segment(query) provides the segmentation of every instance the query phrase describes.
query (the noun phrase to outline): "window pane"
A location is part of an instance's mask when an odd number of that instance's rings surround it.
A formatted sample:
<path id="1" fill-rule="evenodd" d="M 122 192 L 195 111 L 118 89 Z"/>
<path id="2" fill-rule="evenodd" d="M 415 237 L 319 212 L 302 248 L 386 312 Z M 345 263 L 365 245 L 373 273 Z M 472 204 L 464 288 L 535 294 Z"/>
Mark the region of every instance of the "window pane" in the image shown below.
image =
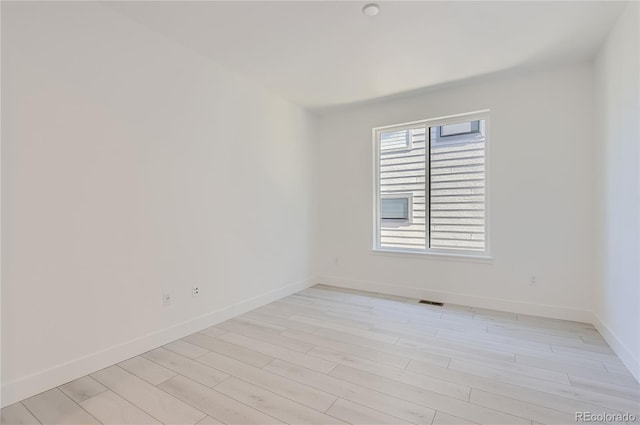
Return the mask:
<path id="1" fill-rule="evenodd" d="M 380 134 L 379 155 L 380 220 L 379 243 L 380 248 L 395 248 L 426 249 L 425 204 L 426 174 L 425 164 L 426 140 L 426 127 L 412 129 L 386 132 Z M 403 150 L 395 149 L 386 149 L 391 140 L 398 140 L 401 134 L 406 136 Z M 383 219 L 387 215 L 391 217 L 405 216 L 409 219 Z"/>
<path id="2" fill-rule="evenodd" d="M 409 134 L 409 130 L 401 130 L 397 131 L 393 131 L 389 132 L 381 133 L 380 138 L 380 150 L 394 150 L 407 149 L 410 144 Z"/>
<path id="3" fill-rule="evenodd" d="M 479 121 L 467 121 L 469 122 L 457 123 L 448 125 L 444 125 L 439 127 L 440 131 L 439 130 L 440 137 L 445 137 L 449 136 L 460 135 L 477 132 L 479 131 Z"/>
<path id="4" fill-rule="evenodd" d="M 381 199 L 381 218 L 384 220 L 409 220 L 409 198 L 388 198 L 386 199 Z"/>
<path id="5" fill-rule="evenodd" d="M 485 250 L 485 151 L 484 120 L 482 120 L 431 128 L 430 155 L 430 210 L 430 247 L 460 250 Z M 447 132 L 459 131 L 459 130 L 477 128 L 477 131 L 468 133 L 467 138 L 460 135 L 456 144 L 437 143 L 433 133 L 443 135 Z"/>

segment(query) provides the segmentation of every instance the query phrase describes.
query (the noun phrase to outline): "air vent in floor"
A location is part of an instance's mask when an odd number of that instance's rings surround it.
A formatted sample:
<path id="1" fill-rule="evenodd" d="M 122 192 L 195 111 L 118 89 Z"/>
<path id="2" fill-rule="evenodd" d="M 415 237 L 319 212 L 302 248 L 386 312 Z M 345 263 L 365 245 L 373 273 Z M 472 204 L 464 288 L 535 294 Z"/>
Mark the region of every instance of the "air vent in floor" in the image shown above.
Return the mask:
<path id="1" fill-rule="evenodd" d="M 419 300 L 419 303 L 432 305 L 437 306 L 443 306 L 443 303 L 439 302 L 437 302 L 426 300 Z"/>

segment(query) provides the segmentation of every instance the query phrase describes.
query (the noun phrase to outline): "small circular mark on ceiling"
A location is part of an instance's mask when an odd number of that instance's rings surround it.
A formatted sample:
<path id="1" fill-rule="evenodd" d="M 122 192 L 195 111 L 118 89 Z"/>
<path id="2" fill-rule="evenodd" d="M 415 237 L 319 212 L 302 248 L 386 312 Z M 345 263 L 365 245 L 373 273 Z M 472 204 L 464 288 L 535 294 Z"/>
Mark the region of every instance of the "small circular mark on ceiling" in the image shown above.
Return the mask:
<path id="1" fill-rule="evenodd" d="M 376 16 L 380 11 L 380 7 L 378 4 L 374 3 L 367 3 L 362 9 L 363 14 L 367 16 Z"/>

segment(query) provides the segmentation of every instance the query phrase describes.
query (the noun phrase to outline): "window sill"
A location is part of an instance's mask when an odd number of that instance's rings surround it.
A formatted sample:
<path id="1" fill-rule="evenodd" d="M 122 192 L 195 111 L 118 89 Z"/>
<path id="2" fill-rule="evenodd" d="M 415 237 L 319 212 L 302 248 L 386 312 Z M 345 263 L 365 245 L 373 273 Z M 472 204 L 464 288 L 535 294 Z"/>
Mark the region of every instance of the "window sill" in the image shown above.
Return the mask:
<path id="1" fill-rule="evenodd" d="M 371 249 L 372 255 L 390 256 L 410 258 L 412 257 L 433 260 L 456 261 L 479 263 L 488 264 L 492 264 L 494 260 L 494 257 L 483 255 L 461 254 L 453 254 L 429 252 L 408 251 L 385 249 Z"/>

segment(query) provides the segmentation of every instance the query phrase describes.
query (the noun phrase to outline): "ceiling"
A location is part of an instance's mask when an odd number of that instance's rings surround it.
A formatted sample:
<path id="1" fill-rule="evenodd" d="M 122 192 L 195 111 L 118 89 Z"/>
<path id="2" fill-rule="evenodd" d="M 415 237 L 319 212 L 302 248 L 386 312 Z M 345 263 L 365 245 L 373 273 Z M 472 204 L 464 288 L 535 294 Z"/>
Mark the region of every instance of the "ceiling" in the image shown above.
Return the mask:
<path id="1" fill-rule="evenodd" d="M 484 2 L 394 1 L 379 2 L 381 9 L 379 16 L 367 17 L 360 10 L 367 1 L 175 1 L 143 1 L 139 2 L 109 2 L 106 6 L 208 57 L 222 66 L 273 90 L 289 100 L 308 108 L 318 108 L 363 101 L 507 70 L 575 62 L 593 57 L 624 6 L 624 2 L 606 1 L 595 2 L 561 1 Z"/>

